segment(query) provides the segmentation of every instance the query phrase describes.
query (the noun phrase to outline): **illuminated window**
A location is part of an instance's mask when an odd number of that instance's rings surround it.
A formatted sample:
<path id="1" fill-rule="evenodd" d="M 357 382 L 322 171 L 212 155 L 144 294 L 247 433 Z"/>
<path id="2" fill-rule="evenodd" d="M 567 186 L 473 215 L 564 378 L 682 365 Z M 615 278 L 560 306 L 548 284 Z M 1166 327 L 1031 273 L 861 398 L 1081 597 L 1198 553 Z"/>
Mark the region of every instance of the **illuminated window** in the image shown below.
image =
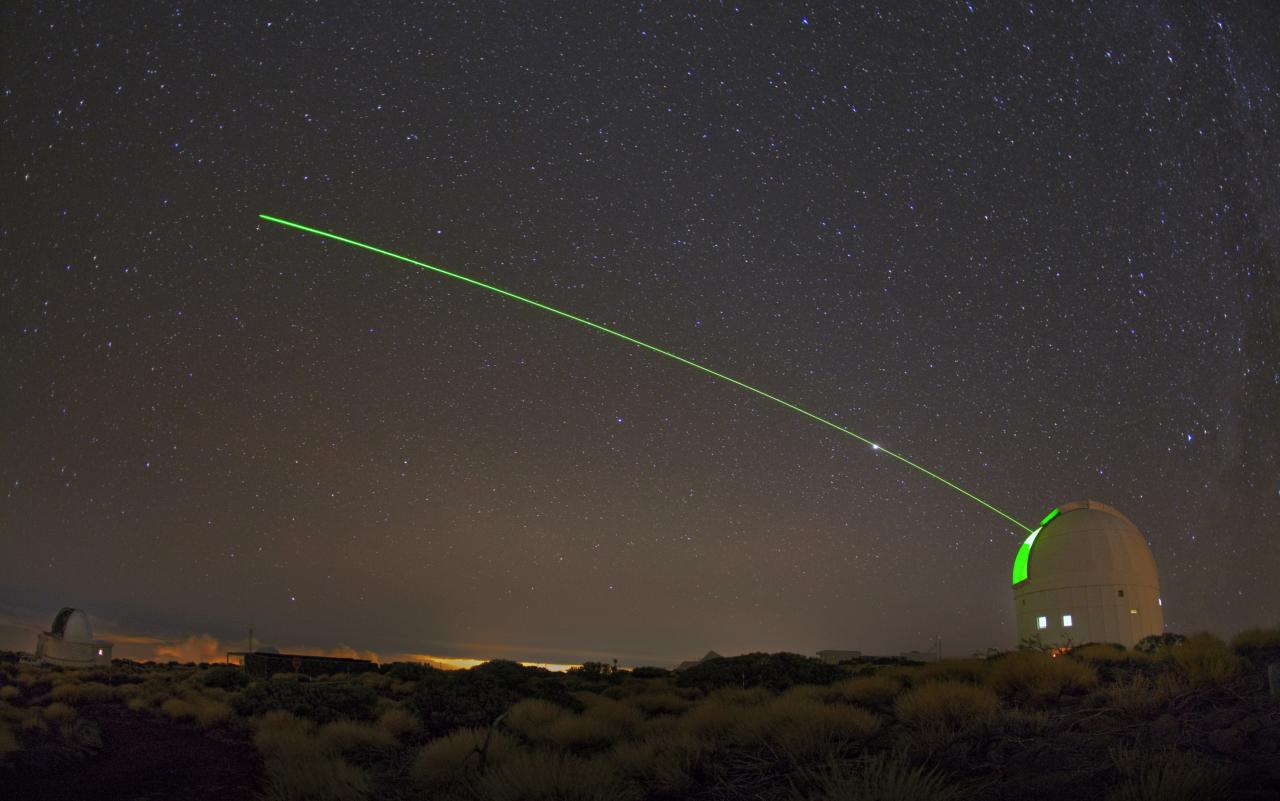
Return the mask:
<path id="1" fill-rule="evenodd" d="M 1131 608 L 1130 610 L 1130 614 L 1132 615 L 1136 615 L 1140 612 L 1135 608 Z"/>
<path id="2" fill-rule="evenodd" d="M 97 655 L 99 656 L 103 656 L 104 652 L 102 648 L 97 649 Z"/>
<path id="3" fill-rule="evenodd" d="M 1039 616 L 1037 619 L 1037 629 L 1047 629 L 1047 616 Z"/>
<path id="4" fill-rule="evenodd" d="M 1073 627 L 1073 620 L 1072 615 L 1068 614 L 1062 616 L 1062 625 L 1065 627 Z"/>
<path id="5" fill-rule="evenodd" d="M 1158 605 L 1161 606 L 1163 605 L 1162 600 L 1162 598 L 1158 598 L 1157 601 L 1158 601 Z"/>

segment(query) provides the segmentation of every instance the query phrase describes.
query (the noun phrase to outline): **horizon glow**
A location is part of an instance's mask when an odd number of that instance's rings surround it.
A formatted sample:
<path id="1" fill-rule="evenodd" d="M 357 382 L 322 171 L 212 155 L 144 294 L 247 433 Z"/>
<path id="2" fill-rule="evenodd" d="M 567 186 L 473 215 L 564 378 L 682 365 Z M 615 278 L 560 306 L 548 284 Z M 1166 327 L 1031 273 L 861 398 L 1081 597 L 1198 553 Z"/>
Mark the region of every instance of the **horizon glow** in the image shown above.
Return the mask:
<path id="1" fill-rule="evenodd" d="M 343 236 L 265 214 L 258 214 L 260 219 L 362 249 L 496 293 L 617 338 L 688 366 L 764 398 L 855 439 L 871 447 L 873 451 L 885 454 L 948 487 L 1031 534 L 1024 546 L 1029 552 L 1029 543 L 1040 529 L 1033 530 L 1007 513 L 959 486 L 909 459 L 874 442 L 869 439 L 834 422 L 762 390 L 681 356 L 615 330 L 496 286 L 375 246 Z"/>

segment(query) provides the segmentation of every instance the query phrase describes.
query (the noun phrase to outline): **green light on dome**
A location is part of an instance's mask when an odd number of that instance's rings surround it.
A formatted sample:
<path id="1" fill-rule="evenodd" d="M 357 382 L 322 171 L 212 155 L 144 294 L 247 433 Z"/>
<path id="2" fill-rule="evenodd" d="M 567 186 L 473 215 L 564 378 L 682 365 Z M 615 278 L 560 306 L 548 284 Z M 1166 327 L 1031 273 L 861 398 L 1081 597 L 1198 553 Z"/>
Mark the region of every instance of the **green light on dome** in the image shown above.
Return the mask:
<path id="1" fill-rule="evenodd" d="M 1016 586 L 1028 578 L 1028 566 L 1031 549 L 1036 538 L 1042 529 L 1042 527 L 1034 530 L 1020 547 L 1015 558 L 1012 575 L 1012 585 Z M 1052 518 L 1052 514 L 1048 517 Z"/>
<path id="2" fill-rule="evenodd" d="M 262 220 L 335 241 L 361 249 L 492 292 L 609 335 L 717 378 L 779 405 L 868 445 L 877 453 L 883 454 L 955 491 L 1026 531 L 1032 530 L 1010 515 L 954 483 L 905 457 L 878 444 L 836 423 L 762 390 L 679 355 L 615 330 L 524 296 L 466 276 L 378 247 L 336 234 L 265 214 L 258 214 Z M 1024 547 L 1029 549 L 1030 539 Z"/>
<path id="3" fill-rule="evenodd" d="M 1040 523 L 1040 528 L 1042 528 L 1059 515 L 1060 511 L 1058 508 L 1054 508 L 1049 514 L 1044 517 Z"/>

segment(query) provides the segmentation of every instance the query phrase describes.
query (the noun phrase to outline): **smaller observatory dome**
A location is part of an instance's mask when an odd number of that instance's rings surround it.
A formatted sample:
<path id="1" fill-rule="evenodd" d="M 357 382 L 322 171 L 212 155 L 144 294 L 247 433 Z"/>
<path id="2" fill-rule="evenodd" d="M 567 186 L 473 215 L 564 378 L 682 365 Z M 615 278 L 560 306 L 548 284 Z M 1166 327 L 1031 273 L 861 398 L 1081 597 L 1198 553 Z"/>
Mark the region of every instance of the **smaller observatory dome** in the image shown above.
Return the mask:
<path id="1" fill-rule="evenodd" d="M 85 643 L 92 642 L 93 638 L 92 628 L 87 615 L 83 610 L 67 607 L 60 610 L 56 616 L 50 632 L 53 636 L 68 642 Z"/>
<path id="2" fill-rule="evenodd" d="M 57 614 L 49 631 L 38 635 L 35 657 L 40 663 L 68 667 L 91 667 L 97 665 L 111 665 L 112 643 L 102 640 L 95 640 L 88 616 L 83 610 L 64 606 Z"/>
<path id="3" fill-rule="evenodd" d="M 1077 501 L 1060 506 L 1048 515 L 1037 530 L 1023 543 L 1014 562 L 1013 583 L 1019 641 L 1037 640 L 1046 645 L 1112 641 L 1130 647 L 1145 636 L 1163 633 L 1163 621 L 1156 563 L 1138 527 L 1116 509 L 1096 501 Z"/>

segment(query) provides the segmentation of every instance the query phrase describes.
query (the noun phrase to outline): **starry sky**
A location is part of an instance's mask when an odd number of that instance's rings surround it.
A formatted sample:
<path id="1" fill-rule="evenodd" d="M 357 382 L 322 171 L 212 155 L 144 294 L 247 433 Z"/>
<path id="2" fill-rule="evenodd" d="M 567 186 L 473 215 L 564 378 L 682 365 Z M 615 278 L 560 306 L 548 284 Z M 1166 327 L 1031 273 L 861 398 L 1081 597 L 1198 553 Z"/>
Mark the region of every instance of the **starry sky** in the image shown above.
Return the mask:
<path id="1" fill-rule="evenodd" d="M 993 513 L 857 441 L 682 365 L 479 289 L 257 220 L 261 211 L 345 234 L 524 294 L 683 355 L 809 409 L 917 461 L 1032 526 L 1057 504 L 1090 497 L 1118 507 L 1145 533 L 1160 568 L 1167 628 L 1224 633 L 1280 620 L 1280 11 L 1272 2 L 973 3 L 378 3 L 7 3 L 1 12 L 3 212 L 0 233 L 0 605 L 13 647 L 27 648 L 60 605 L 86 607 L 99 630 L 138 644 L 201 637 L 214 654 L 256 630 L 259 641 L 397 654 L 665 665 L 707 651 L 855 649 L 888 654 L 941 642 L 950 655 L 1015 644 L 1009 569 L 1024 532 Z"/>

